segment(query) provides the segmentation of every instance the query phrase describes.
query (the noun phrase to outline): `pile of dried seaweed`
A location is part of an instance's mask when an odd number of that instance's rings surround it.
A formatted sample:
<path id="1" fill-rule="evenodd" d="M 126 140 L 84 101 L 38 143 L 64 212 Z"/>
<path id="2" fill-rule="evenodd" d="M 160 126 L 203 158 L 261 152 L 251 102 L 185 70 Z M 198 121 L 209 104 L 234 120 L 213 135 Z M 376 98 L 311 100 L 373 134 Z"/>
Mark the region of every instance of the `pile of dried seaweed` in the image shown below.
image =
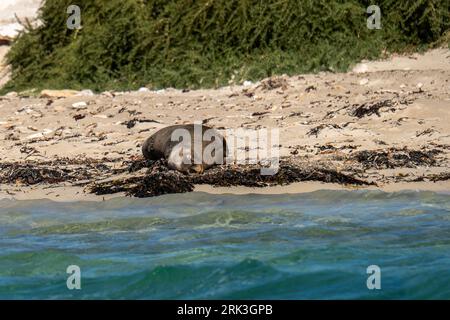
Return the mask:
<path id="1" fill-rule="evenodd" d="M 416 178 L 413 180 L 411 180 L 415 182 L 426 181 L 437 182 L 442 181 L 446 181 L 450 180 L 450 172 L 443 172 L 441 173 L 424 176 L 421 176 Z"/>
<path id="2" fill-rule="evenodd" d="M 216 186 L 237 186 L 260 187 L 289 184 L 294 182 L 307 181 L 318 181 L 344 184 L 363 185 L 369 185 L 374 184 L 339 172 L 335 170 L 322 168 L 307 168 L 287 163 L 281 163 L 278 172 L 274 175 L 261 175 L 261 167 L 256 165 L 237 166 L 218 166 L 206 171 L 202 174 L 187 175 L 167 168 L 166 164 L 162 161 L 157 161 L 152 164 L 146 174 L 126 178 L 110 180 L 91 184 L 86 191 L 99 195 L 123 192 L 128 195 L 139 197 L 148 197 L 171 193 L 181 193 L 193 191 L 195 184 L 206 184 Z"/>
<path id="3" fill-rule="evenodd" d="M 317 181 L 331 183 L 362 185 L 369 185 L 370 183 L 332 169 L 299 166 L 287 163 L 281 163 L 276 174 L 272 175 L 261 175 L 261 167 L 256 165 L 252 165 L 236 167 L 219 167 L 213 168 L 200 175 L 193 175 L 192 180 L 194 184 L 207 184 L 215 186 L 236 186 L 263 187 L 277 185 L 287 185 L 295 182 L 308 181 Z"/>
<path id="4" fill-rule="evenodd" d="M 89 186 L 87 190 L 91 193 L 98 195 L 112 194 L 122 192 L 129 196 L 133 196 L 142 198 L 174 193 L 183 193 L 193 191 L 194 185 L 189 181 L 188 176 L 182 174 L 176 171 L 171 171 L 167 172 L 160 172 L 153 174 L 122 179 L 118 179 L 105 182 L 95 183 Z"/>
<path id="5" fill-rule="evenodd" d="M 148 171 L 145 175 L 140 175 L 118 179 L 112 179 L 105 181 L 91 184 L 87 187 L 87 191 L 99 195 L 110 194 L 124 192 L 126 195 L 138 197 L 148 197 L 161 195 L 165 194 L 190 192 L 194 189 L 194 185 L 190 180 L 190 176 L 186 175 L 174 170 L 169 169 L 164 161 L 153 161 Z M 136 161 L 129 166 L 129 171 L 131 172 L 139 170 L 141 165 L 147 163 L 144 161 Z"/>
<path id="6" fill-rule="evenodd" d="M 36 166 L 29 164 L 14 164 L 0 164 L 1 173 L 0 176 L 0 183 L 10 183 L 19 184 L 32 185 L 44 182 L 51 183 L 57 183 L 65 181 L 72 179 L 70 173 L 63 169 L 45 167 L 43 166 Z"/>
<path id="7" fill-rule="evenodd" d="M 353 159 L 362 164 L 365 169 L 371 168 L 382 169 L 391 169 L 401 167 L 414 168 L 418 166 L 431 166 L 437 164 L 436 155 L 442 151 L 436 149 L 420 151 L 421 150 L 411 150 L 407 148 L 400 149 L 392 148 L 382 150 L 367 150 L 356 152 L 352 155 L 352 159 Z"/>
<path id="8" fill-rule="evenodd" d="M 34 161 L 18 162 L 10 162 L 0 163 L 0 183 L 11 184 L 33 185 L 43 183 L 51 184 L 65 182 L 74 182 L 84 180 L 88 180 L 101 177 L 109 174 L 112 172 L 109 166 L 105 165 L 101 159 L 97 160 L 93 159 L 76 159 L 60 158 L 52 161 L 38 162 Z"/>

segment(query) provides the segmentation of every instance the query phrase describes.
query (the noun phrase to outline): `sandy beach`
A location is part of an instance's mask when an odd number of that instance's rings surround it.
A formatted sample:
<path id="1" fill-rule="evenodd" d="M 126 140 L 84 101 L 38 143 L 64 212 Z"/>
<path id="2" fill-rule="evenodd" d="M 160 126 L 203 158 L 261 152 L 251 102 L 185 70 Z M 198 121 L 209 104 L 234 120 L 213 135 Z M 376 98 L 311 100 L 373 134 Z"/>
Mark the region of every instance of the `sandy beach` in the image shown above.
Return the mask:
<path id="1" fill-rule="evenodd" d="M 319 189 L 366 188 L 393 191 L 408 189 L 450 191 L 449 151 L 450 145 L 450 53 L 449 49 L 435 49 L 423 55 L 395 56 L 386 61 L 361 62 L 349 73 L 322 73 L 314 75 L 281 76 L 239 86 L 193 91 L 170 89 L 152 91 L 144 88 L 135 92 L 105 92 L 95 94 L 88 90 L 78 92 L 69 90 L 22 93 L 11 92 L 0 98 L 1 174 L 0 197 L 24 199 L 48 198 L 56 200 L 101 200 L 105 197 L 85 193 L 87 185 L 101 180 L 127 176 L 127 166 L 141 158 L 141 145 L 150 134 L 165 126 L 200 121 L 219 130 L 242 128 L 247 129 L 278 128 L 280 135 L 280 155 L 283 160 L 303 167 L 326 168 L 373 185 L 329 184 L 315 181 L 297 182 L 287 185 L 261 188 L 196 185 L 195 190 L 217 193 L 280 193 L 305 192 Z M 69 179 L 48 179 L 47 169 L 69 173 L 80 172 L 88 163 L 93 163 L 88 174 Z M 32 169 L 35 175 L 33 179 L 26 178 L 26 168 Z M 144 167 L 138 173 L 145 174 Z"/>

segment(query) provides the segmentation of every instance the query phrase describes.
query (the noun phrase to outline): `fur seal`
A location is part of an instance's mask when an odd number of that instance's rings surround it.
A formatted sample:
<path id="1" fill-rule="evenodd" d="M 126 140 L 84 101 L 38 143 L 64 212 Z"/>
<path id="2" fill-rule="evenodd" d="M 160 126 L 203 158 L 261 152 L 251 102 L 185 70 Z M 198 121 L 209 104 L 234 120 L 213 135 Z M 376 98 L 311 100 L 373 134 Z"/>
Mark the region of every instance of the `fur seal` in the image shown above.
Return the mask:
<path id="1" fill-rule="evenodd" d="M 162 158 L 166 159 L 170 168 L 187 173 L 203 173 L 204 170 L 216 164 L 220 164 L 224 163 L 227 152 L 226 142 L 222 135 L 216 130 L 210 127 L 200 124 L 184 124 L 182 125 L 174 125 L 162 128 L 150 136 L 144 143 L 142 147 L 142 151 L 145 158 L 149 160 L 158 160 Z"/>

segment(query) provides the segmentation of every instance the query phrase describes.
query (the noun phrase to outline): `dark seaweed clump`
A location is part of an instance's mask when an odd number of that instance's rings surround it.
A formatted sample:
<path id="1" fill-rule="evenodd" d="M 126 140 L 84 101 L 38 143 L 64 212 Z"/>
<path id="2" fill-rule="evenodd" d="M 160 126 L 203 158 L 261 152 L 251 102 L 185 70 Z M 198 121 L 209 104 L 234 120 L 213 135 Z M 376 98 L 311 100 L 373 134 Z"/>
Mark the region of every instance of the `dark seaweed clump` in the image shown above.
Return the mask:
<path id="1" fill-rule="evenodd" d="M 104 164 L 107 159 L 76 159 L 60 158 L 52 161 L 36 162 L 37 161 L 19 162 L 10 162 L 0 163 L 0 183 L 5 184 L 17 184 L 28 185 L 43 184 L 55 184 L 65 182 L 75 182 L 79 181 L 105 177 L 112 172 L 109 166 Z"/>
<path id="2" fill-rule="evenodd" d="M 192 179 L 194 184 L 207 184 L 215 186 L 236 186 L 263 187 L 275 185 L 287 185 L 295 182 L 308 181 L 317 181 L 321 182 L 360 185 L 367 185 L 372 184 L 365 181 L 337 171 L 332 169 L 324 168 L 305 167 L 286 163 L 281 163 L 276 174 L 272 175 L 261 175 L 261 166 L 221 167 L 213 168 L 200 175 L 194 175 Z"/>
<path id="3" fill-rule="evenodd" d="M 420 176 L 413 179 L 412 181 L 418 182 L 423 181 L 429 181 L 433 182 L 446 181 L 450 180 L 450 172 L 441 172 L 443 173 L 434 174 L 426 176 Z"/>
<path id="4" fill-rule="evenodd" d="M 38 167 L 28 164 L 8 164 L 10 165 L 0 164 L 1 173 L 0 178 L 0 183 L 20 184 L 31 185 L 38 184 L 43 182 L 50 183 L 57 183 L 65 181 L 71 179 L 70 173 L 65 170 L 43 167 Z"/>
<path id="5" fill-rule="evenodd" d="M 219 166 L 210 169 L 201 174 L 187 175 L 167 168 L 163 160 L 152 163 L 146 174 L 135 176 L 130 178 L 114 179 L 106 181 L 94 183 L 88 186 L 87 190 L 98 195 L 110 194 L 124 192 L 126 195 L 138 197 L 149 197 L 172 193 L 181 193 L 193 191 L 195 184 L 206 184 L 216 186 L 234 186 L 263 187 L 277 185 L 286 185 L 294 182 L 307 181 L 318 181 L 330 183 L 334 183 L 360 185 L 372 185 L 374 184 L 331 169 L 319 168 L 305 168 L 301 166 L 285 163 L 281 164 L 277 173 L 273 175 L 261 175 L 261 167 L 256 165 L 237 166 Z"/>
<path id="6" fill-rule="evenodd" d="M 392 100 L 381 100 L 383 101 L 374 102 L 370 102 L 360 105 L 351 112 L 351 115 L 360 118 L 367 116 L 371 116 L 371 115 L 375 114 L 379 117 L 381 116 L 380 113 L 380 109 L 382 108 L 386 108 L 391 111 L 395 111 Z"/>
<path id="7" fill-rule="evenodd" d="M 139 160 L 129 166 L 129 172 L 138 171 L 142 165 L 150 164 L 150 167 L 145 175 L 140 175 L 118 179 L 112 179 L 105 181 L 91 184 L 88 188 L 88 191 L 97 195 L 112 194 L 122 192 L 129 196 L 141 197 L 148 197 L 174 193 L 181 193 L 193 191 L 194 186 L 189 176 L 168 168 L 165 161 L 161 160 L 150 163 L 146 161 Z"/>
<path id="8" fill-rule="evenodd" d="M 173 193 L 183 193 L 193 191 L 194 186 L 188 177 L 176 171 L 160 172 L 146 175 L 123 179 L 119 179 L 106 182 L 95 183 L 88 187 L 88 191 L 97 195 L 113 194 L 123 192 L 127 195 L 141 198 Z"/>
<path id="9" fill-rule="evenodd" d="M 413 150 L 405 148 L 401 149 L 391 148 L 384 150 L 366 150 L 357 152 L 352 155 L 352 158 L 362 164 L 366 169 L 370 168 L 383 169 L 390 169 L 402 167 L 413 168 L 419 166 L 432 166 L 436 164 L 436 155 L 442 152 L 436 149 L 427 151 Z"/>
<path id="10" fill-rule="evenodd" d="M 375 114 L 379 117 L 381 117 L 381 112 L 396 112 L 397 106 L 402 105 L 408 105 L 413 101 L 406 99 L 399 99 L 395 98 L 393 99 L 388 99 L 376 101 L 371 101 L 358 105 L 354 105 L 352 110 L 350 111 L 350 115 L 355 117 L 360 118 L 366 117 Z"/>

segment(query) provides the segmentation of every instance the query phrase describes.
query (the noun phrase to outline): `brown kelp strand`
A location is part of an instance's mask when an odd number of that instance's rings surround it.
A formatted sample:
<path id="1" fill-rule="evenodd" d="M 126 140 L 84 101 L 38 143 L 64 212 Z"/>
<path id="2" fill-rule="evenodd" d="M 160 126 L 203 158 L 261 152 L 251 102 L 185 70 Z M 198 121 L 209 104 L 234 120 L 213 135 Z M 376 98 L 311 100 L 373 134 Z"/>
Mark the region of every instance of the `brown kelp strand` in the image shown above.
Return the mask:
<path id="1" fill-rule="evenodd" d="M 257 165 L 243 165 L 241 166 L 229 165 L 218 166 L 208 170 L 201 174 L 195 174 L 189 175 L 168 169 L 164 161 L 155 161 L 145 174 L 140 174 L 137 176 L 114 179 L 93 183 L 86 188 L 87 191 L 98 195 L 111 194 L 123 192 L 127 195 L 139 197 L 148 197 L 171 193 L 191 192 L 196 184 L 206 184 L 216 186 L 234 186 L 261 187 L 290 184 L 295 182 L 306 181 L 314 181 L 365 186 L 375 184 L 329 168 L 323 168 L 305 167 L 288 163 L 281 163 L 277 172 L 273 175 L 261 175 L 261 166 Z"/>

